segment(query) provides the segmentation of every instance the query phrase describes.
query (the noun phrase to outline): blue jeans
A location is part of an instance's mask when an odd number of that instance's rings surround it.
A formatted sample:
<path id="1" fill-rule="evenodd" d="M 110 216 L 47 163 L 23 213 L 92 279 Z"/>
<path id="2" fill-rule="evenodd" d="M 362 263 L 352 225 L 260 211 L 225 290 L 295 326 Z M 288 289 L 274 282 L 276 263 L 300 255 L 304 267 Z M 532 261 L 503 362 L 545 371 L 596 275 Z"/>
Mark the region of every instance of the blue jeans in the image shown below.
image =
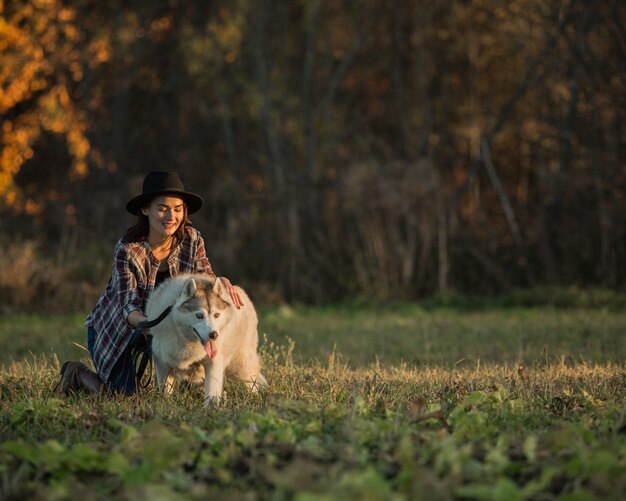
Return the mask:
<path id="1" fill-rule="evenodd" d="M 104 384 L 108 390 L 129 395 L 136 393 L 136 375 L 130 352 L 130 346 L 127 346 L 116 362 L 111 371 L 109 378 Z M 88 351 L 94 361 L 96 330 L 92 327 L 88 327 L 87 339 Z"/>

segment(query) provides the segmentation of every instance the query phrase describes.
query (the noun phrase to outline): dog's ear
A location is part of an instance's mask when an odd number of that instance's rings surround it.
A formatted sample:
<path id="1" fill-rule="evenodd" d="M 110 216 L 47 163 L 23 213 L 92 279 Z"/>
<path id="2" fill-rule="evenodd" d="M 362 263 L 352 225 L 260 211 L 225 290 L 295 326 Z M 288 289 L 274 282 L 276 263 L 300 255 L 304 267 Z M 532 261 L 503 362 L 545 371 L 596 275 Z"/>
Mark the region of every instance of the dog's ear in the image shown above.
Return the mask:
<path id="1" fill-rule="evenodd" d="M 176 304 L 179 306 L 192 297 L 196 294 L 197 288 L 196 282 L 193 278 L 189 278 L 185 283 L 181 292 L 179 296 L 176 301 Z"/>
<path id="2" fill-rule="evenodd" d="M 221 299 L 228 304 L 231 304 L 230 296 L 222 280 L 218 277 L 215 281 L 213 285 L 212 291 Z"/>

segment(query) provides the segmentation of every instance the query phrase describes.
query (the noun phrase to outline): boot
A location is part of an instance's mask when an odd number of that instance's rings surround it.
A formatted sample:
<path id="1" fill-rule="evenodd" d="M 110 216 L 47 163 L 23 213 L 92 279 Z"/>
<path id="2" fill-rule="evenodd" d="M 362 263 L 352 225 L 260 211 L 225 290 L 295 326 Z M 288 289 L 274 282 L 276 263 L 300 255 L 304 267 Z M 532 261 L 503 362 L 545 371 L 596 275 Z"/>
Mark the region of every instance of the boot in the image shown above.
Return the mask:
<path id="1" fill-rule="evenodd" d="M 63 394 L 67 395 L 70 391 L 83 390 L 91 394 L 97 394 L 101 392 L 102 384 L 97 374 L 89 369 L 86 365 L 81 362 L 75 361 L 68 361 L 63 364 L 60 373 L 63 376 L 56 386 L 54 391 L 59 394 Z"/>

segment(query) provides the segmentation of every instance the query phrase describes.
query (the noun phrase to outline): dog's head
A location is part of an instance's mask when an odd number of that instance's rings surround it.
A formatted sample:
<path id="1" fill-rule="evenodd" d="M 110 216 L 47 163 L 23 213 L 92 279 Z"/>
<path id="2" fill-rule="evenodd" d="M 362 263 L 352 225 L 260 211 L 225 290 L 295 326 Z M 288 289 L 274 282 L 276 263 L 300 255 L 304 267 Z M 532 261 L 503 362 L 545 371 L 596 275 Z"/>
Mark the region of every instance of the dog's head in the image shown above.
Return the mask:
<path id="1" fill-rule="evenodd" d="M 179 296 L 176 301 L 172 312 L 175 316 L 177 325 L 184 327 L 185 335 L 188 339 L 197 339 L 203 346 L 208 355 L 212 360 L 217 354 L 217 343 L 220 329 L 226 318 L 225 312 L 230 306 L 230 298 L 224 285 L 219 278 L 213 280 L 195 277 L 187 279 Z"/>

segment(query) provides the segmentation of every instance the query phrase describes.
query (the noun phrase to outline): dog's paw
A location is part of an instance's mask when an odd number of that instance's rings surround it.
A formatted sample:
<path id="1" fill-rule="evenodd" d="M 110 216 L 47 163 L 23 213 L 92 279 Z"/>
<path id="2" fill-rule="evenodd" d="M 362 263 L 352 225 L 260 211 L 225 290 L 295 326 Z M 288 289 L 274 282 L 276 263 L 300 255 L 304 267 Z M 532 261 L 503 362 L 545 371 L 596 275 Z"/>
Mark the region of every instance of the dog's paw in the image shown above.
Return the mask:
<path id="1" fill-rule="evenodd" d="M 204 407 L 207 408 L 219 408 L 222 402 L 222 397 L 220 396 L 209 396 L 205 398 L 204 403 Z"/>
<path id="2" fill-rule="evenodd" d="M 253 393 L 257 393 L 260 391 L 266 390 L 268 388 L 268 384 L 265 378 L 260 374 L 258 374 L 249 380 L 245 381 L 245 383 L 249 390 Z"/>

